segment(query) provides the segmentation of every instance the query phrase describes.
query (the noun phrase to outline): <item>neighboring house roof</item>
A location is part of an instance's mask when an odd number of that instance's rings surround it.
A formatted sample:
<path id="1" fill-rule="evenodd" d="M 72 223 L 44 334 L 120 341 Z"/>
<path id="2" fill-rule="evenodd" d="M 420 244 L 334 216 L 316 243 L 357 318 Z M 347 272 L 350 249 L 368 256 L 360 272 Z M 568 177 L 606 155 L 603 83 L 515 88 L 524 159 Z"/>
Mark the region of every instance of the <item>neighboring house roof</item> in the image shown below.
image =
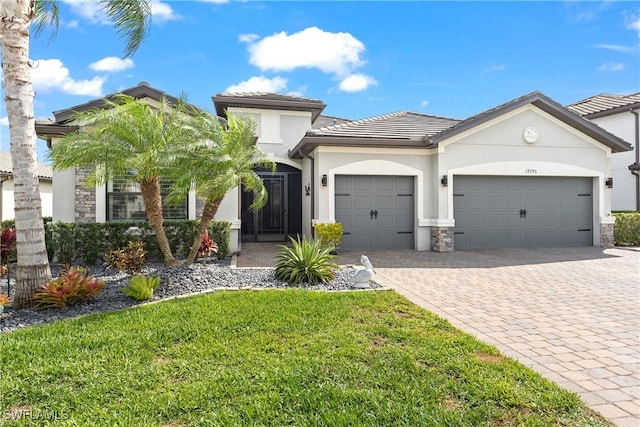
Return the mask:
<path id="1" fill-rule="evenodd" d="M 56 136 L 63 136 L 76 130 L 77 128 L 68 124 L 74 117 L 76 113 L 89 111 L 95 109 L 103 108 L 108 101 L 114 101 L 118 95 L 126 95 L 137 99 L 148 98 L 160 102 L 165 98 L 170 105 L 178 104 L 179 99 L 151 86 L 146 82 L 140 82 L 137 86 L 107 95 L 104 97 L 97 99 L 62 110 L 54 111 L 54 119 L 48 118 L 42 118 L 36 119 L 35 127 L 38 136 L 45 139 L 50 143 L 51 137 Z M 194 105 L 188 104 L 191 109 L 200 110 Z"/>
<path id="2" fill-rule="evenodd" d="M 216 111 L 219 116 L 226 116 L 226 110 L 230 107 L 271 109 L 278 110 L 303 111 L 311 112 L 312 116 L 312 123 L 316 120 L 326 105 L 320 100 L 290 95 L 264 92 L 249 92 L 245 93 L 221 93 L 216 95 L 212 98 Z"/>
<path id="3" fill-rule="evenodd" d="M 628 143 L 552 100 L 541 93 L 536 91 L 525 95 L 461 121 L 454 119 L 403 112 L 386 115 L 308 131 L 299 144 L 290 151 L 290 157 L 299 158 L 308 154 L 319 145 L 395 147 L 412 147 L 433 148 L 443 141 L 454 136 L 523 106 L 531 104 L 607 146 L 614 152 L 628 151 L 632 147 Z"/>
<path id="4" fill-rule="evenodd" d="M 13 175 L 13 171 L 12 160 L 11 154 L 6 152 L 0 152 L 0 174 L 5 175 Z M 37 174 L 39 178 L 47 179 L 52 180 L 52 169 L 50 165 L 43 164 L 38 162 L 37 165 Z"/>
<path id="5" fill-rule="evenodd" d="M 324 115 L 319 115 L 311 127 L 315 129 L 331 125 L 342 124 L 351 121 L 350 119 L 347 119 L 330 116 Z"/>
<path id="6" fill-rule="evenodd" d="M 604 94 L 595 95 L 567 106 L 568 109 L 580 115 L 591 119 L 603 116 L 614 114 L 632 109 L 636 109 L 640 108 L 640 92 L 628 95 Z"/>

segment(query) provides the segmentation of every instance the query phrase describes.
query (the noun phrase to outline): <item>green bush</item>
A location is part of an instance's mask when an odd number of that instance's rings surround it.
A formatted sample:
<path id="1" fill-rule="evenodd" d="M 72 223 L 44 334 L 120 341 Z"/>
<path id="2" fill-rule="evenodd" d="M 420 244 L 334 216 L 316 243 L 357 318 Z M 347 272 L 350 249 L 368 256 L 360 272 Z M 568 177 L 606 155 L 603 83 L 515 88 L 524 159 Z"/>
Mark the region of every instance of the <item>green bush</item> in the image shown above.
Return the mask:
<path id="1" fill-rule="evenodd" d="M 615 244 L 621 246 L 640 246 L 640 212 L 615 212 L 611 214 L 617 219 L 614 226 L 614 234 Z"/>
<path id="2" fill-rule="evenodd" d="M 153 260 L 163 260 L 153 231 L 146 222 L 127 222 L 81 223 L 76 224 L 57 222 L 45 224 L 45 235 L 47 251 L 50 260 L 56 259 L 60 263 L 83 262 L 88 265 L 93 264 L 105 254 L 113 250 L 127 246 L 129 241 L 136 240 L 143 241 L 147 252 L 147 258 Z M 165 229 L 172 251 L 177 258 L 185 258 L 195 237 L 198 221 L 194 220 L 165 221 Z M 208 228 L 209 237 L 218 244 L 218 251 L 215 255 L 220 259 L 224 259 L 229 255 L 230 247 L 230 223 L 226 221 L 212 221 Z"/>
<path id="3" fill-rule="evenodd" d="M 133 298 L 139 301 L 144 300 L 152 299 L 155 289 L 156 290 L 160 283 L 161 278 L 158 276 L 153 276 L 147 277 L 143 275 L 135 275 L 130 279 L 127 287 L 123 288 L 123 292 L 128 296 Z"/>
<path id="4" fill-rule="evenodd" d="M 276 254 L 275 276 L 280 280 L 293 284 L 307 283 L 313 285 L 330 281 L 334 276 L 334 270 L 339 267 L 332 261 L 337 257 L 330 254 L 331 247 L 324 245 L 318 240 L 298 237 L 297 239 L 290 238 L 292 247 L 281 245 L 281 251 Z"/>
<path id="5" fill-rule="evenodd" d="M 340 245 L 341 238 L 343 234 L 343 225 L 339 222 L 334 223 L 323 223 L 315 224 L 314 227 L 315 231 L 318 235 L 321 243 L 327 246 L 332 246 L 337 249 Z"/>

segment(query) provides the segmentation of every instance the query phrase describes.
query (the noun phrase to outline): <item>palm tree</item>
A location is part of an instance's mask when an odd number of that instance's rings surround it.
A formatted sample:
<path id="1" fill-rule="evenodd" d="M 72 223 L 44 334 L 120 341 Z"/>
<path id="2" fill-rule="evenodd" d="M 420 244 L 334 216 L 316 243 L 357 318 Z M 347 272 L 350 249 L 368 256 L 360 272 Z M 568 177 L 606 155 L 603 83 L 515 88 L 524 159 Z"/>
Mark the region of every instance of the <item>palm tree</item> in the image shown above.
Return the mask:
<path id="1" fill-rule="evenodd" d="M 160 180 L 165 174 L 165 169 L 174 167 L 169 162 L 171 152 L 196 143 L 200 135 L 192 128 L 197 119 L 193 114 L 194 109 L 180 99 L 177 104 L 172 105 L 165 99 L 155 107 L 145 101 L 121 94 L 116 96 L 114 101 L 106 101 L 104 107 L 76 114 L 72 124 L 78 126 L 79 130 L 65 136 L 52 147 L 51 154 L 54 169 L 66 169 L 72 167 L 90 167 L 93 171 L 88 180 L 87 185 L 104 184 L 115 177 L 128 177 L 139 184 L 142 195 L 149 224 L 155 234 L 166 265 L 174 265 L 179 263 L 173 256 L 163 225 L 162 202 L 160 187 Z M 187 164 L 183 167 L 188 170 L 191 165 Z"/>
<path id="2" fill-rule="evenodd" d="M 169 202 L 183 200 L 190 188 L 195 188 L 196 195 L 202 198 L 205 202 L 194 240 L 185 264 L 192 264 L 196 257 L 205 232 L 213 219 L 225 195 L 235 187 L 242 185 L 244 190 L 254 192 L 254 200 L 250 208 L 255 209 L 262 207 L 266 203 L 268 194 L 262 180 L 254 170 L 261 167 L 266 167 L 275 170 L 275 163 L 266 157 L 262 151 L 255 145 L 255 123 L 248 118 L 228 116 L 226 128 L 221 125 L 218 118 L 207 113 L 199 115 L 199 123 L 194 127 L 199 134 L 199 143 L 174 154 L 173 161 L 176 166 L 168 171 L 174 184 L 168 198 Z"/>
<path id="3" fill-rule="evenodd" d="M 51 278 L 45 243 L 39 185 L 36 170 L 37 152 L 33 102 L 34 94 L 32 86 L 29 56 L 30 27 L 33 22 L 37 30 L 50 23 L 57 27 L 58 19 L 57 3 L 52 0 L 2 0 L 0 4 L 0 41 L 5 98 L 10 130 L 11 152 L 13 161 L 15 213 L 17 237 L 17 255 L 16 292 L 14 298 L 14 307 L 19 308 L 31 306 L 31 297 L 37 288 Z M 127 38 L 127 55 L 133 54 L 145 36 L 151 14 L 150 0 L 99 0 L 119 33 Z"/>

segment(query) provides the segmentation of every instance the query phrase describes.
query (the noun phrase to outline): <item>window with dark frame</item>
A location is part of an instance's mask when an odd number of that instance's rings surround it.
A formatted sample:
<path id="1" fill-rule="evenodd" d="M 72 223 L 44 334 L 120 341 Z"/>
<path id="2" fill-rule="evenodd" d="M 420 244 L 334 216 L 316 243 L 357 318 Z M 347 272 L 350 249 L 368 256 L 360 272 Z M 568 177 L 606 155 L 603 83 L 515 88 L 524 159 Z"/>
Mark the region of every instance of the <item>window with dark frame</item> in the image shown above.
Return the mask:
<path id="1" fill-rule="evenodd" d="M 138 220 L 143 221 L 147 220 L 142 194 L 140 190 L 140 185 L 136 182 L 131 180 L 129 176 L 116 177 L 107 183 L 107 221 L 134 221 Z M 170 182 L 166 180 L 161 180 L 160 184 L 163 203 L 163 216 L 165 220 L 183 220 L 188 218 L 187 204 L 187 198 L 183 202 L 177 205 L 168 205 L 164 201 L 169 191 Z"/>

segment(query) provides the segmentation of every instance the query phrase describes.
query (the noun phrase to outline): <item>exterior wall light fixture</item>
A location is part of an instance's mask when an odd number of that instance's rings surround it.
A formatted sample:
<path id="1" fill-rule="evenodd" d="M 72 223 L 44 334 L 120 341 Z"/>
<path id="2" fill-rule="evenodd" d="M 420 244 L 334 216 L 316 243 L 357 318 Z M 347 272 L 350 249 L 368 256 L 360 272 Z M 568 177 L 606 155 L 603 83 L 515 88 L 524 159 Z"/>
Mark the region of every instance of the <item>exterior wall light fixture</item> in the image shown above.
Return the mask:
<path id="1" fill-rule="evenodd" d="M 326 187 L 328 184 L 328 179 L 327 175 L 322 175 L 321 182 L 323 187 Z"/>
<path id="2" fill-rule="evenodd" d="M 443 187 L 447 187 L 448 185 L 448 177 L 447 175 L 443 175 L 441 179 L 441 183 Z"/>
<path id="3" fill-rule="evenodd" d="M 607 179 L 605 183 L 608 188 L 613 188 L 613 179 L 614 178 L 611 177 L 607 178 Z"/>

